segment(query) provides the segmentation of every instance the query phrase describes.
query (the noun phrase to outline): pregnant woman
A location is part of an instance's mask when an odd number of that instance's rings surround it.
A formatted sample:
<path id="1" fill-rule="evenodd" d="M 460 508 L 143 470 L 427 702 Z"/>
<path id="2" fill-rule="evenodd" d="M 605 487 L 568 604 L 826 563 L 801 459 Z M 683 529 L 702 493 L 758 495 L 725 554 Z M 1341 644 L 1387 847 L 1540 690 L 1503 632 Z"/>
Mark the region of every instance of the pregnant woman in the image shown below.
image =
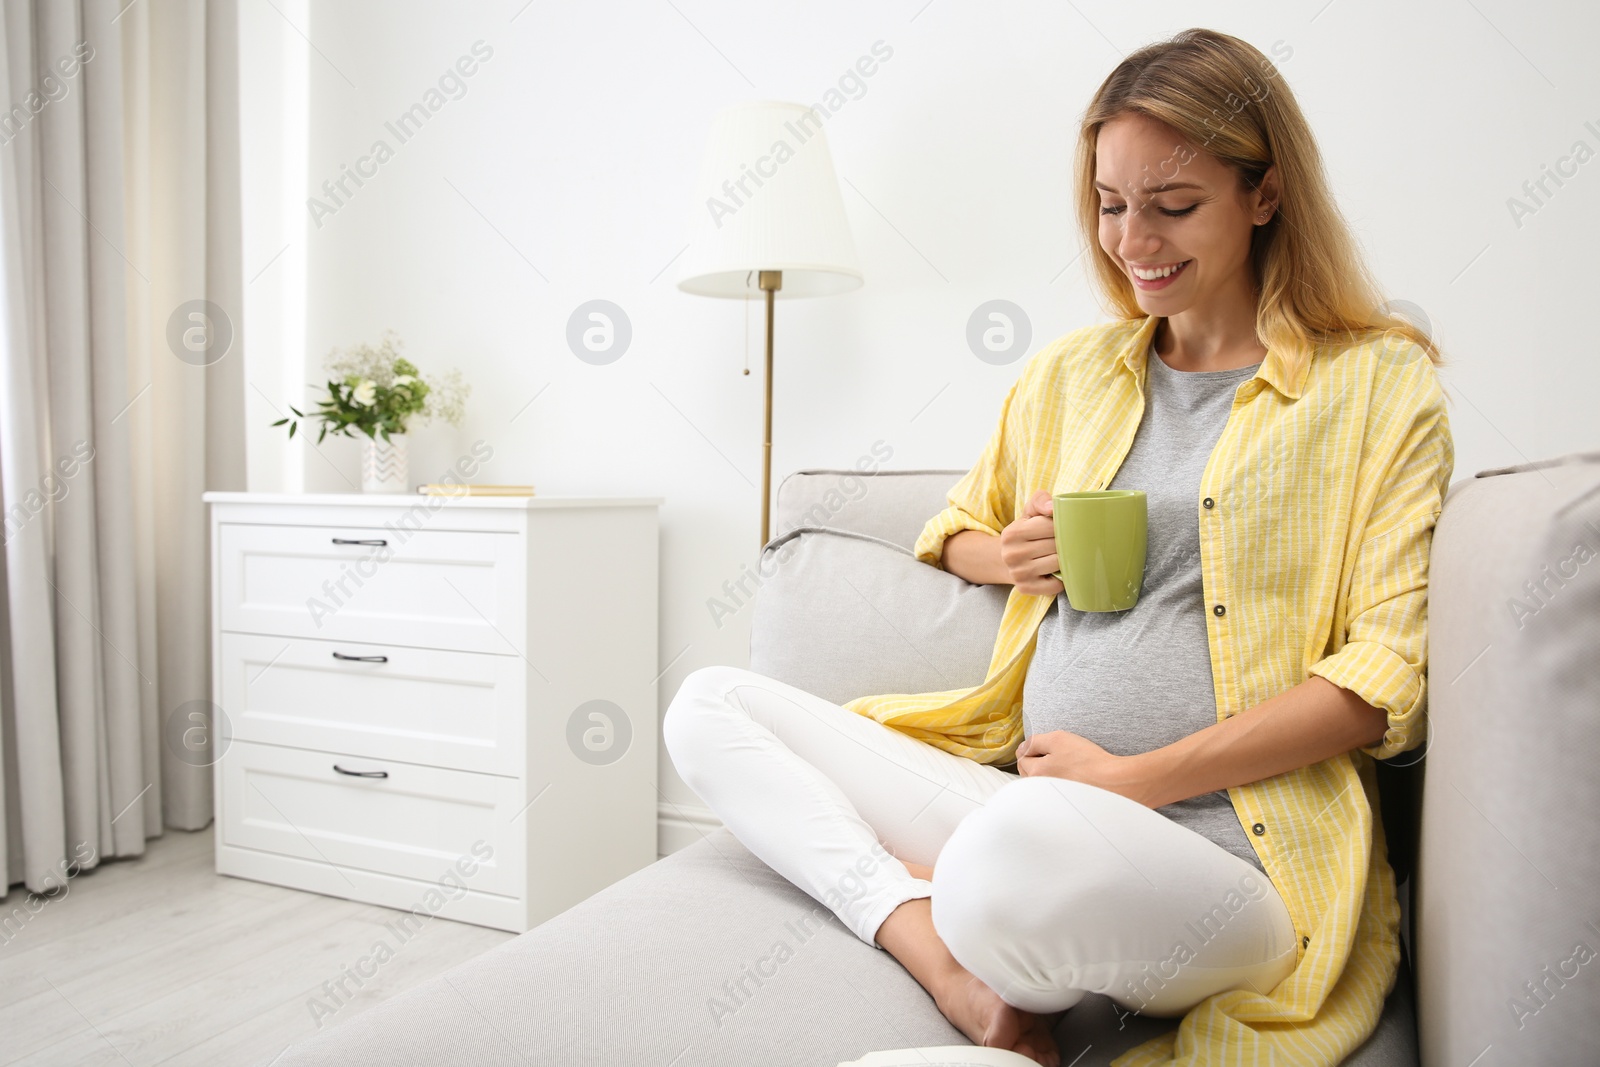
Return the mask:
<path id="1" fill-rule="evenodd" d="M 1331 194 L 1307 122 L 1271 62 L 1243 40 L 1193 29 L 1128 56 L 1099 88 L 1080 126 L 1075 199 L 1093 270 L 1118 319 L 1072 332 L 1034 355 L 1008 393 L 989 444 L 915 542 L 915 557 L 970 582 L 1011 586 L 985 681 L 956 691 L 862 696 L 842 706 L 746 669 L 708 666 L 689 674 L 667 711 L 662 735 L 680 775 L 752 852 L 827 907 L 863 941 L 892 953 L 969 1039 L 1059 1064 L 1052 1025 L 1089 990 L 1107 995 L 1124 1011 L 1180 1020 L 1114 1064 L 1338 1064 L 1372 1032 L 1397 972 L 1399 908 L 1378 816 L 1373 763 L 1418 747 L 1425 733 L 1427 564 L 1433 528 L 1452 474 L 1453 447 L 1430 339 L 1384 311 Z M 1130 487 L 1148 494 L 1149 548 L 1142 595 L 1129 611 L 1090 614 L 1073 610 L 1056 578 L 1052 493 Z"/>

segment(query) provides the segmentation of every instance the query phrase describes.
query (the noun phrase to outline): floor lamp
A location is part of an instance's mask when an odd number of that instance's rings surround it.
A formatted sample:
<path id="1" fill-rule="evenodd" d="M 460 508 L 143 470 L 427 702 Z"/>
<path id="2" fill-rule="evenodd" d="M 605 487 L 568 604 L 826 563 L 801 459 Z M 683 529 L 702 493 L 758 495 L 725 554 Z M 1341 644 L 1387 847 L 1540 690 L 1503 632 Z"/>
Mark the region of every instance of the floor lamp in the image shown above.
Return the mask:
<path id="1" fill-rule="evenodd" d="M 746 298 L 760 291 L 765 300 L 765 399 L 761 531 L 762 547 L 769 539 L 773 390 L 774 300 L 837 294 L 858 288 L 863 282 L 823 128 L 827 115 L 807 106 L 783 102 L 757 101 L 731 105 L 714 118 L 699 177 L 691 244 L 682 261 L 677 284 L 684 292 L 713 297 Z"/>

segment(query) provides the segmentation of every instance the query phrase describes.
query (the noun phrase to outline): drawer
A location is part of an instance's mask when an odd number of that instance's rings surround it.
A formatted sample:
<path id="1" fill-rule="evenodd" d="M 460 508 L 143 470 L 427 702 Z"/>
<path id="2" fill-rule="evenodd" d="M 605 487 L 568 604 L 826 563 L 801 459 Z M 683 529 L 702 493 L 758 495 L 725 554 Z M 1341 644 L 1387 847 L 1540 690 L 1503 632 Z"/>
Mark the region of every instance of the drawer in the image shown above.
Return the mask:
<path id="1" fill-rule="evenodd" d="M 525 863 L 519 815 L 522 785 L 517 779 L 234 740 L 221 762 L 221 831 L 224 844 L 294 857 L 337 868 L 346 867 L 437 883 L 463 855 L 481 866 L 471 877 L 457 876 L 472 890 L 521 897 L 525 887 Z M 352 772 L 385 773 L 387 777 L 357 777 L 334 770 L 335 765 Z"/>
<path id="2" fill-rule="evenodd" d="M 517 655 L 526 654 L 522 603 L 526 567 L 520 534 L 504 532 L 440 531 L 405 527 L 338 527 L 223 523 L 219 525 L 220 615 L 222 630 Z"/>
<path id="3" fill-rule="evenodd" d="M 512 776 L 518 776 L 524 763 L 526 664 L 518 657 L 223 632 L 218 657 L 220 702 L 235 739 Z"/>

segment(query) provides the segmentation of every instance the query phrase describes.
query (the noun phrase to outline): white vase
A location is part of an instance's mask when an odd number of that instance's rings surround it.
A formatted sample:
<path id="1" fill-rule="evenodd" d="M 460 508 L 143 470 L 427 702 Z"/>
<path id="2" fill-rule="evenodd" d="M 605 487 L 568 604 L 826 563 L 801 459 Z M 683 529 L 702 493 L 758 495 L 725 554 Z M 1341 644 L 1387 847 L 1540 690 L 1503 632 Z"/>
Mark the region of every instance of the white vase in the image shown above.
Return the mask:
<path id="1" fill-rule="evenodd" d="M 388 443 L 380 437 L 376 439 L 363 436 L 362 467 L 362 491 L 375 493 L 406 493 L 409 489 L 407 437 L 403 434 L 392 434 Z"/>

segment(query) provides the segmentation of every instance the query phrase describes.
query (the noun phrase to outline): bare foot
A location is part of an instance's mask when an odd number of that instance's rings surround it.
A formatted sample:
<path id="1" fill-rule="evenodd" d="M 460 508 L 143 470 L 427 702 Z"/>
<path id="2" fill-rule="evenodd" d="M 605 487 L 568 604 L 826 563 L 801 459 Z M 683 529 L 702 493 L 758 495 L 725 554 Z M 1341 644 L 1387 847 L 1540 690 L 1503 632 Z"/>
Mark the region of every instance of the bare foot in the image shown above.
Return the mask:
<path id="1" fill-rule="evenodd" d="M 1051 1024 L 1062 1014 L 1039 1015 L 1021 1010 L 1005 1003 L 995 992 L 975 976 L 964 971 L 934 999 L 947 1019 L 977 1045 L 1007 1049 L 1028 1057 L 1046 1067 L 1060 1067 L 1060 1054 L 1052 1033 Z"/>
<path id="2" fill-rule="evenodd" d="M 1060 1055 L 1052 1030 L 1065 1011 L 1040 1016 L 1008 1005 L 988 986 L 958 963 L 938 936 L 931 923 L 931 900 L 917 897 L 898 906 L 880 927 L 875 940 L 895 957 L 932 996 L 941 1013 L 969 1039 L 979 1046 L 1004 1048 L 1034 1060 L 1045 1067 L 1060 1067 Z M 932 867 L 900 860 L 913 876 L 932 881 Z"/>

